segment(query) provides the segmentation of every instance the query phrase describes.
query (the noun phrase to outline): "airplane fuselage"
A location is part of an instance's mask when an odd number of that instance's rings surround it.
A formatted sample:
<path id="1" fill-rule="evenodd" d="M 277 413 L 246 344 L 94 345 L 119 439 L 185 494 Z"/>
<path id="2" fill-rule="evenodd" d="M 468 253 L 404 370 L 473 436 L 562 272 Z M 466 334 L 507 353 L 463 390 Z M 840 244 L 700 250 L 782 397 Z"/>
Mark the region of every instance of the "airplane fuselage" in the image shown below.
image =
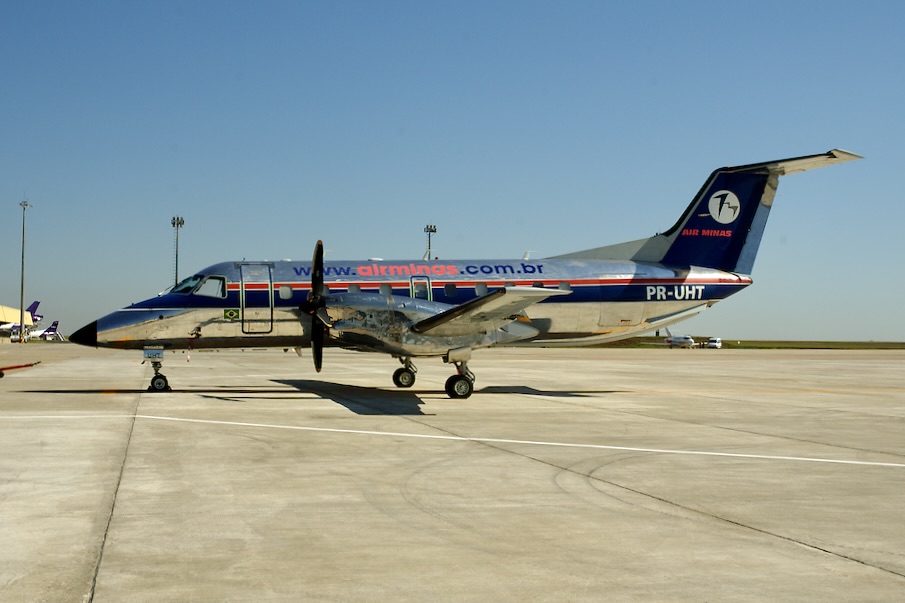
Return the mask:
<path id="1" fill-rule="evenodd" d="M 457 305 L 505 286 L 539 287 L 569 292 L 534 305 L 524 312 L 538 334 L 527 342 L 542 345 L 573 345 L 590 344 L 630 337 L 681 320 L 752 284 L 750 277 L 707 268 L 675 267 L 627 261 L 541 259 L 537 260 L 395 261 L 325 262 L 324 283 L 330 293 L 366 293 L 410 299 L 412 304 L 428 302 Z M 303 347 L 309 344 L 311 319 L 299 310 L 310 289 L 311 262 L 287 261 L 265 262 L 239 262 L 216 263 L 169 291 L 98 319 L 98 346 L 138 350 L 150 343 L 176 349 L 263 346 Z M 491 341 L 488 346 L 506 342 Z"/>

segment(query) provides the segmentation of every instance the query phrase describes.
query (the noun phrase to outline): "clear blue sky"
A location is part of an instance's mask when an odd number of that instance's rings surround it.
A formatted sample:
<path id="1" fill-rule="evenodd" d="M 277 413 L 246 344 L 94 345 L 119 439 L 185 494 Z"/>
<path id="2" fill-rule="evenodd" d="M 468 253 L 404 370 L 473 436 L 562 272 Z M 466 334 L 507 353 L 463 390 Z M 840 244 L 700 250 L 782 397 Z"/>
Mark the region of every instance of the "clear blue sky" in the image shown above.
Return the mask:
<path id="1" fill-rule="evenodd" d="M 0 304 L 18 307 L 21 208 L 24 195 L 33 205 L 28 214 L 26 303 L 40 298 L 46 322 L 58 318 L 67 334 L 96 317 L 162 290 L 173 281 L 173 214 L 185 216 L 180 238 L 180 275 L 226 259 L 309 259 L 315 240 L 323 239 L 331 259 L 421 258 L 425 245 L 424 224 L 435 223 L 434 252 L 450 258 L 540 257 L 648 236 L 671 226 L 712 169 L 844 148 L 866 159 L 783 178 L 753 275 L 756 285 L 680 326 L 678 331 L 729 338 L 773 338 L 905 340 L 903 249 L 905 152 L 905 2 L 597 2 L 227 2 L 4 2 L 0 8 L 0 216 Z"/>

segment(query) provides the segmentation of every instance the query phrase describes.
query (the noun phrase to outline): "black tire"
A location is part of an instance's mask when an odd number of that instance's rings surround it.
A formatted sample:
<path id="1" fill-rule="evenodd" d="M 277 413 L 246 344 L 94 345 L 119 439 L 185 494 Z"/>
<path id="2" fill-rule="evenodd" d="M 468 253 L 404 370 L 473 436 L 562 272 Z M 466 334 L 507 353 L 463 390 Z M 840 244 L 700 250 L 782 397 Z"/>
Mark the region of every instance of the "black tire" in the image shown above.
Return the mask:
<path id="1" fill-rule="evenodd" d="M 463 399 L 468 398 L 472 395 L 474 388 L 473 382 L 469 379 L 460 375 L 453 375 L 446 381 L 445 390 L 449 397 L 453 399 Z"/>
<path id="2" fill-rule="evenodd" d="M 396 386 L 402 388 L 408 388 L 414 385 L 416 377 L 414 372 L 406 368 L 398 368 L 393 375 L 393 381 Z"/>
<path id="3" fill-rule="evenodd" d="M 167 378 L 161 374 L 156 374 L 151 380 L 149 390 L 159 392 L 164 391 L 168 391 L 169 389 Z"/>

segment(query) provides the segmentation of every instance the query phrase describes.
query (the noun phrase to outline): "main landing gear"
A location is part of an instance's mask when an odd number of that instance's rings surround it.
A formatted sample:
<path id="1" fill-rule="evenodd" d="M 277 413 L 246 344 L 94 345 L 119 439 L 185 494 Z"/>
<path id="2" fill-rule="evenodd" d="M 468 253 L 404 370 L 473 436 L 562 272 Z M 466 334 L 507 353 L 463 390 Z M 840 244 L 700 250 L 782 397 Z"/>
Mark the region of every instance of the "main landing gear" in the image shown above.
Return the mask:
<path id="1" fill-rule="evenodd" d="M 454 362 L 458 373 L 453 375 L 446 381 L 445 390 L 448 396 L 453 399 L 462 399 L 470 397 L 474 390 L 475 375 L 468 369 L 466 361 Z M 403 367 L 396 370 L 393 375 L 393 381 L 396 386 L 402 388 L 409 388 L 415 384 L 417 369 L 409 357 L 400 358 Z"/>
<path id="2" fill-rule="evenodd" d="M 458 373 L 448 378 L 445 385 L 445 390 L 449 397 L 453 399 L 462 399 L 470 397 L 474 390 L 475 375 L 467 368 L 467 363 L 463 361 L 455 363 Z"/>
<path id="3" fill-rule="evenodd" d="M 402 388 L 408 388 L 414 385 L 416 378 L 417 369 L 414 365 L 409 357 L 400 358 L 400 362 L 405 366 L 396 370 L 393 375 L 393 381 L 396 386 Z"/>

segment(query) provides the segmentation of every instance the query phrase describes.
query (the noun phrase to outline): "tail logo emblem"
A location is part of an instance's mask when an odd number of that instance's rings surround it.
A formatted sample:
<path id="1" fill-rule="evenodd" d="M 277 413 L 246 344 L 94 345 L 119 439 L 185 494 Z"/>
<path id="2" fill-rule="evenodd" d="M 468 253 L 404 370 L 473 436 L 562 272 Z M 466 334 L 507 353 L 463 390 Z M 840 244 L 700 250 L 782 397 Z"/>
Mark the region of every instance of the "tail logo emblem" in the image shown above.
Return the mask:
<path id="1" fill-rule="evenodd" d="M 713 219 L 722 224 L 729 224 L 735 221 L 739 214 L 740 208 L 740 203 L 738 197 L 730 191 L 726 190 L 721 190 L 714 193 L 709 200 L 709 209 L 710 215 Z"/>

